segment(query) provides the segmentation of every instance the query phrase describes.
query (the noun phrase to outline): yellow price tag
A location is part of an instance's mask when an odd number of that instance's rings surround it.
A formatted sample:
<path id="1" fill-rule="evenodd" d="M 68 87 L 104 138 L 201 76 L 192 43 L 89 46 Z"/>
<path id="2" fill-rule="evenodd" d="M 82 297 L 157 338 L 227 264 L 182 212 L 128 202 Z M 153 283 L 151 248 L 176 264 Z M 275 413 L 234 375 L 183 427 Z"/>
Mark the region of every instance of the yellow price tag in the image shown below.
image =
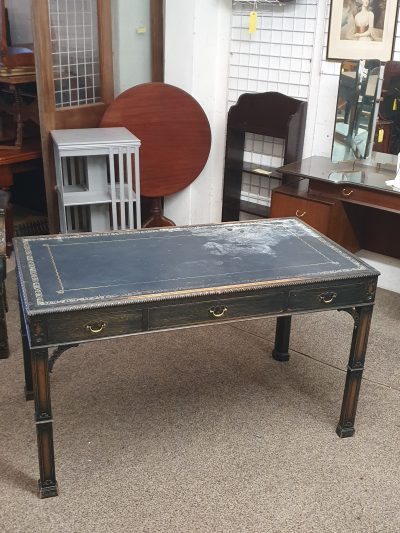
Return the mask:
<path id="1" fill-rule="evenodd" d="M 249 20 L 249 26 L 248 30 L 249 34 L 253 34 L 256 32 L 257 24 L 257 12 L 253 11 L 250 13 Z"/>
<path id="2" fill-rule="evenodd" d="M 394 98 L 393 102 L 393 106 L 392 110 L 395 111 L 397 111 L 397 98 Z"/>
<path id="3" fill-rule="evenodd" d="M 384 138 L 384 131 L 383 129 L 379 129 L 378 132 L 378 141 L 376 142 L 381 143 L 382 143 Z"/>

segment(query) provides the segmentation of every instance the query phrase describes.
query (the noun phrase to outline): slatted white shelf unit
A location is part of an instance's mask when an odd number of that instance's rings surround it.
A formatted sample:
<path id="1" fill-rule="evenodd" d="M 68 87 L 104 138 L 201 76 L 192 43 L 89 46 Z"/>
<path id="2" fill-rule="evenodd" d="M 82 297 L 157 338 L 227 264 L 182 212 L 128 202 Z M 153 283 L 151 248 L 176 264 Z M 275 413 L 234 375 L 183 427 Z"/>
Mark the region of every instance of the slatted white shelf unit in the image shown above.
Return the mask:
<path id="1" fill-rule="evenodd" d="M 62 233 L 77 231 L 105 231 L 121 229 L 141 228 L 139 154 L 140 140 L 125 128 L 92 128 L 86 129 L 54 130 L 50 133 L 53 137 L 60 222 L 60 229 Z"/>
<path id="2" fill-rule="evenodd" d="M 112 195 L 110 186 L 109 185 L 105 191 L 92 192 L 80 186 L 66 186 L 64 189 L 64 206 L 68 206 L 87 205 L 108 203 L 112 202 Z M 128 185 L 124 185 L 125 190 L 123 195 L 124 199 L 123 202 L 129 202 L 129 194 Z M 115 185 L 116 199 L 121 197 L 120 185 Z M 136 202 L 136 195 L 133 191 L 133 201 Z"/>

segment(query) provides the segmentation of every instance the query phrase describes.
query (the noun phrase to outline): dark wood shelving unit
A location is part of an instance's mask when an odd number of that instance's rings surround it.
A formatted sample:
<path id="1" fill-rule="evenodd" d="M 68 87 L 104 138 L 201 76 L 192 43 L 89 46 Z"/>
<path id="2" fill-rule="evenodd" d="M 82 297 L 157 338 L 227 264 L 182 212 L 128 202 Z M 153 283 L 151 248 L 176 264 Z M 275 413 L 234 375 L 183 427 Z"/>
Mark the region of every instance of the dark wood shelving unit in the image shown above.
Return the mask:
<path id="1" fill-rule="evenodd" d="M 244 212 L 244 213 L 253 215 L 257 217 L 269 218 L 270 214 L 270 207 L 268 206 L 257 204 L 256 203 L 242 200 L 240 202 L 240 212 Z"/>
<path id="2" fill-rule="evenodd" d="M 243 161 L 245 134 L 249 133 L 283 139 L 285 143 L 284 156 L 284 165 L 301 159 L 303 146 L 307 103 L 302 101 L 292 98 L 277 92 L 266 92 L 253 94 L 247 93 L 240 96 L 236 105 L 232 106 L 228 114 L 225 162 L 222 221 L 239 220 L 239 214 L 241 210 L 259 216 L 268 217 L 269 208 L 251 202 L 241 201 L 242 174 L 244 172 L 276 179 L 280 179 L 281 175 L 275 172 L 275 168 L 247 163 Z M 282 182 L 285 183 L 285 176 L 283 176 Z M 268 175 L 264 172 L 272 172 Z"/>

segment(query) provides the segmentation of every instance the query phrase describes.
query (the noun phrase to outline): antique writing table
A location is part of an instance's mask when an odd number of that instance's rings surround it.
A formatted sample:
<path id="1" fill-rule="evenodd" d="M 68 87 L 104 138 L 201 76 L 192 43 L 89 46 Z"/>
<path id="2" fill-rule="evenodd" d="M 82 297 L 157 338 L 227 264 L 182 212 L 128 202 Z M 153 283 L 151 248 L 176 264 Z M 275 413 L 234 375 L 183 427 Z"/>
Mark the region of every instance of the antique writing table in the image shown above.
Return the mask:
<path id="1" fill-rule="evenodd" d="M 40 473 L 39 488 L 41 497 L 57 496 L 53 444 L 52 416 L 50 398 L 49 368 L 58 356 L 70 346 L 89 341 L 172 328 L 178 328 L 273 315 L 278 317 L 273 357 L 280 362 L 288 360 L 291 314 L 336 309 L 349 311 L 355 321 L 342 408 L 337 432 L 340 437 L 352 436 L 376 287 L 378 272 L 296 219 L 271 219 L 251 222 L 96 234 L 73 234 L 15 239 L 27 400 L 34 397 Z M 49 364 L 47 350 L 56 347 Z"/>

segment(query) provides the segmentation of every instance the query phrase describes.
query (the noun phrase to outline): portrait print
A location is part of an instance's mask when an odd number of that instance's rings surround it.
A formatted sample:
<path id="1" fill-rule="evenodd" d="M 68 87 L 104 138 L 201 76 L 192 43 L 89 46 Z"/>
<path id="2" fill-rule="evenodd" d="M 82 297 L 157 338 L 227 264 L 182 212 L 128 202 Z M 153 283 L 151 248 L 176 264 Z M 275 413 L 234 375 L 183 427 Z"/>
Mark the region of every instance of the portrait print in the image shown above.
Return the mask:
<path id="1" fill-rule="evenodd" d="M 398 1 L 388 0 L 332 0 L 329 25 L 329 29 L 327 59 L 352 59 L 356 60 L 365 59 L 377 59 L 381 61 L 389 61 L 392 56 L 393 43 L 397 17 Z"/>

